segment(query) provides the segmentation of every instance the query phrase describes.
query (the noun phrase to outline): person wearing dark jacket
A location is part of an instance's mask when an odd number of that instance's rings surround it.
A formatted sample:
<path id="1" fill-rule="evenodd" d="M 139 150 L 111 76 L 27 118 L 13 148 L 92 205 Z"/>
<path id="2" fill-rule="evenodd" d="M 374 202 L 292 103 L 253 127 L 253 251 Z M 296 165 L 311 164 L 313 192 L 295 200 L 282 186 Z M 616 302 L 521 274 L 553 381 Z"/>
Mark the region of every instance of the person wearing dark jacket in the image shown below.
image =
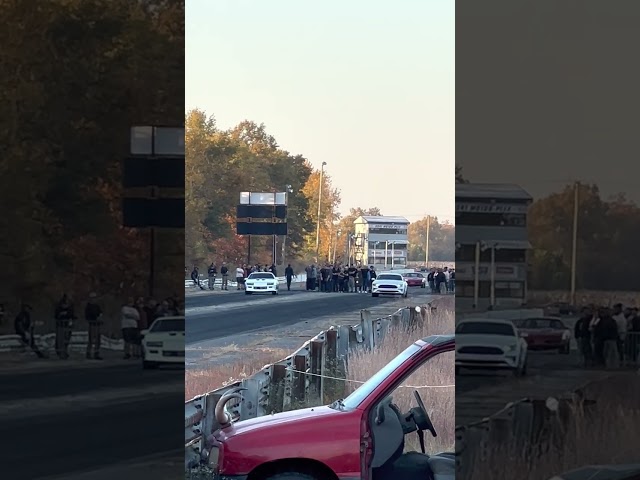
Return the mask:
<path id="1" fill-rule="evenodd" d="M 376 281 L 377 275 L 377 273 L 374 266 L 372 266 L 370 267 L 369 276 L 368 293 L 371 293 L 372 289 L 372 284 L 375 279 Z"/>
<path id="2" fill-rule="evenodd" d="M 30 348 L 39 358 L 44 358 L 43 353 L 38 348 L 35 342 L 33 325 L 31 321 L 31 317 L 30 313 L 31 307 L 25 304 L 23 304 L 20 311 L 14 321 L 14 326 L 16 334 L 20 337 L 25 346 Z"/>
<path id="3" fill-rule="evenodd" d="M 89 300 L 85 308 L 85 318 L 88 324 L 88 341 L 86 354 L 86 358 L 88 359 L 103 360 L 100 355 L 101 333 L 101 328 L 103 324 L 102 315 L 103 315 L 101 307 L 96 302 L 97 294 L 92 292 L 89 297 Z"/>
<path id="4" fill-rule="evenodd" d="M 210 266 L 208 268 L 208 286 L 210 290 L 214 290 L 215 282 L 217 274 L 217 269 L 216 264 L 212 262 Z"/>
<path id="5" fill-rule="evenodd" d="M 228 275 L 229 271 L 227 266 L 225 262 L 224 261 L 221 267 L 220 272 L 222 276 L 222 283 L 221 290 L 228 290 Z"/>
<path id="6" fill-rule="evenodd" d="M 287 264 L 289 265 L 285 268 L 285 276 L 286 280 L 287 290 L 290 292 L 292 279 L 294 275 L 293 267 L 292 269 L 291 264 Z"/>
<path id="7" fill-rule="evenodd" d="M 576 323 L 574 329 L 574 336 L 578 344 L 583 360 L 585 367 L 591 366 L 593 359 L 591 332 L 590 333 L 589 326 L 593 315 L 590 309 L 585 307 L 582 311 L 581 316 Z"/>
<path id="8" fill-rule="evenodd" d="M 76 318 L 73 305 L 68 296 L 64 294 L 55 309 L 54 315 L 56 324 L 56 354 L 61 359 L 68 359 L 69 357 L 68 349 L 71 337 L 73 322 Z"/>

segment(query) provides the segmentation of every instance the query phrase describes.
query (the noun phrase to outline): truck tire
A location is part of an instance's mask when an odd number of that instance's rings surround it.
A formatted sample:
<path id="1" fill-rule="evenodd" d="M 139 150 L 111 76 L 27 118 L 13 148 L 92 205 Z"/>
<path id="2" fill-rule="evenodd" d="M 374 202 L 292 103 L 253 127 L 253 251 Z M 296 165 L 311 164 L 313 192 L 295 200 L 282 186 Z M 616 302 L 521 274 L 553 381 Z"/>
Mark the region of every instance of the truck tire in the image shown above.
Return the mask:
<path id="1" fill-rule="evenodd" d="M 314 475 L 307 473 L 303 473 L 291 471 L 292 472 L 282 472 L 273 474 L 264 478 L 263 480 L 321 480 L 319 476 Z"/>

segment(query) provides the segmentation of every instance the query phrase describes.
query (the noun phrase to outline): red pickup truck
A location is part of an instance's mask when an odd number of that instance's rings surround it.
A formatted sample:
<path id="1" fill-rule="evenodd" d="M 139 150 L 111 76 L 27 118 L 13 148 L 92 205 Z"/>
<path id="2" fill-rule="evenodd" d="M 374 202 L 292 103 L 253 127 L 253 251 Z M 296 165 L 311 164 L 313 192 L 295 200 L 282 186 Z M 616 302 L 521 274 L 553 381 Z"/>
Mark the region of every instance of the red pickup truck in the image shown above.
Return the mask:
<path id="1" fill-rule="evenodd" d="M 429 455 L 425 453 L 424 431 L 436 437 L 436 429 L 418 392 L 414 391 L 416 406 L 403 413 L 394 403 L 390 395 L 416 369 L 441 353 L 453 351 L 455 347 L 455 335 L 432 336 L 416 341 L 345 399 L 337 401 L 330 405 L 286 412 L 233 423 L 224 406 L 229 397 L 221 399 L 216 408 L 216 418 L 222 427 L 209 436 L 204 457 L 217 480 L 451 480 L 455 477 L 455 454 L 451 452 Z M 405 436 L 417 431 L 422 452 L 404 452 Z"/>

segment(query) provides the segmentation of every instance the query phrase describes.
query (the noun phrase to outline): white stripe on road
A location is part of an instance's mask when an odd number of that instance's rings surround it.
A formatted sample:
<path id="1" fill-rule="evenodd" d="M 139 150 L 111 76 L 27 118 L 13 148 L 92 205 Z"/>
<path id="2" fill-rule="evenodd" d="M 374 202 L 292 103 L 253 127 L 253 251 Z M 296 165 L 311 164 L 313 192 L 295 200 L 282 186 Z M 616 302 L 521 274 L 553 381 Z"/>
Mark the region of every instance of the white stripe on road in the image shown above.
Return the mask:
<path id="1" fill-rule="evenodd" d="M 78 412 L 94 408 L 101 408 L 129 402 L 150 396 L 153 402 L 153 395 L 159 395 L 178 392 L 184 388 L 184 382 L 181 378 L 179 382 L 174 380 L 167 383 L 138 388 L 113 389 L 80 394 L 45 397 L 0 403 L 0 411 L 3 416 L 8 416 L 12 419 L 24 418 L 59 413 L 66 413 L 76 408 Z"/>
<path id="2" fill-rule="evenodd" d="M 322 294 L 319 292 L 306 292 L 288 296 L 276 296 L 269 294 L 259 300 L 255 300 L 240 302 L 234 302 L 214 305 L 186 308 L 185 313 L 186 316 L 193 315 L 199 315 L 243 308 L 253 308 L 257 306 L 262 306 L 276 304 L 303 302 L 315 296 L 317 297 Z"/>

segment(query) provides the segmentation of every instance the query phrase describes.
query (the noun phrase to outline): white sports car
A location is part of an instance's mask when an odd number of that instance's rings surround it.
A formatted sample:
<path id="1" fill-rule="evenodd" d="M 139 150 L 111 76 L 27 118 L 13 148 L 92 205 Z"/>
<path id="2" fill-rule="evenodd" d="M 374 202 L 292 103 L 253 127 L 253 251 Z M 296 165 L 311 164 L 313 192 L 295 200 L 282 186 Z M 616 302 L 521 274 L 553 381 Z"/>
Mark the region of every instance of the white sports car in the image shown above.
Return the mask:
<path id="1" fill-rule="evenodd" d="M 271 293 L 273 296 L 278 294 L 279 283 L 277 278 L 271 272 L 254 272 L 249 275 L 245 283 L 245 294 L 248 295 L 255 293 Z"/>
<path id="2" fill-rule="evenodd" d="M 146 369 L 156 368 L 162 364 L 184 364 L 185 356 L 185 316 L 169 316 L 167 317 L 160 317 L 153 322 L 149 329 L 141 331 L 142 339 L 142 350 L 143 368 Z"/>
<path id="3" fill-rule="evenodd" d="M 404 297 L 408 297 L 408 285 L 402 274 L 396 273 L 380 273 L 372 284 L 372 297 L 377 297 L 382 294 L 385 295 L 401 295 Z"/>
<path id="4" fill-rule="evenodd" d="M 511 321 L 486 318 L 471 318 L 462 320 L 456 327 L 456 348 L 455 369 L 457 374 L 461 368 L 484 369 L 505 369 L 510 370 L 517 376 L 525 375 L 527 364 L 527 342 L 519 336 L 517 329 Z"/>

